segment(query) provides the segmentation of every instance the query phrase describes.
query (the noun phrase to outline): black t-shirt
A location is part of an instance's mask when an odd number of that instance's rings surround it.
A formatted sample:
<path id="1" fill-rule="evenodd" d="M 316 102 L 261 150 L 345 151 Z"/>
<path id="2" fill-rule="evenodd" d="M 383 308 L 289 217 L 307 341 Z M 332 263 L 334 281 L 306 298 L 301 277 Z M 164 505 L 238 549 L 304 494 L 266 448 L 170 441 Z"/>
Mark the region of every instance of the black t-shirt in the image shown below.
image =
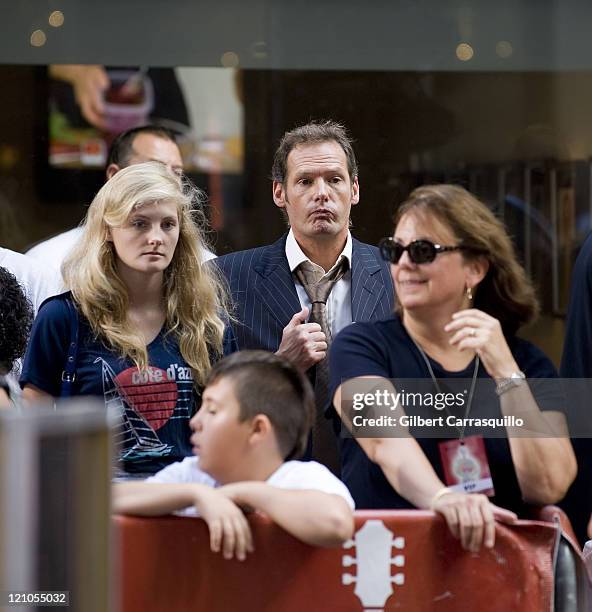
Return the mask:
<path id="1" fill-rule="evenodd" d="M 330 350 L 330 371 L 331 375 L 330 398 L 344 381 L 361 376 L 376 376 L 391 379 L 429 379 L 430 375 L 425 361 L 396 314 L 380 322 L 357 323 L 345 328 L 335 339 Z M 412 504 L 396 492 L 389 483 L 378 465 L 370 461 L 355 439 L 340 436 L 342 478 L 350 490 L 358 508 L 387 509 L 413 508 Z M 520 513 L 524 505 L 511 457 L 508 440 L 503 438 L 485 438 L 484 442 L 496 494 L 492 502 Z M 557 378 L 556 369 L 544 353 L 527 341 L 514 337 L 507 341 L 515 360 L 528 379 L 537 378 Z M 438 445 L 442 439 L 458 438 L 458 434 L 451 430 L 451 436 L 444 438 L 416 438 L 418 442 L 440 479 L 445 481 Z M 447 372 L 438 362 L 429 359 L 436 379 L 451 378 L 472 379 L 475 363 L 471 362 L 465 370 L 458 372 Z M 470 417 L 483 416 L 483 404 L 476 393 L 471 408 Z M 537 398 L 540 409 L 558 410 L 557 397 L 549 399 L 548 404 Z M 490 378 L 481 363 L 477 375 L 479 379 Z M 487 416 L 502 417 L 498 401 L 495 415 L 488 412 Z M 331 406 L 330 412 L 337 421 L 338 417 Z M 471 431 L 467 430 L 464 435 L 471 435 Z M 491 403 L 487 409 L 491 412 Z"/>

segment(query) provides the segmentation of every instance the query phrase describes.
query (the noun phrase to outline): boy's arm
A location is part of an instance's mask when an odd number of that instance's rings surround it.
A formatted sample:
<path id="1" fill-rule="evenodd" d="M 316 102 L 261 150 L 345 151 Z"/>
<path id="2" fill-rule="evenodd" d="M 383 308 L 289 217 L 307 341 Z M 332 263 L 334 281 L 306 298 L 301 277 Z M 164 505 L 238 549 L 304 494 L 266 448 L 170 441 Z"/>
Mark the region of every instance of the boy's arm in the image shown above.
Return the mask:
<path id="1" fill-rule="evenodd" d="M 200 488 L 205 488 L 204 485 L 189 483 L 170 484 L 166 483 L 128 482 L 114 483 L 112 490 L 112 512 L 123 514 L 131 514 L 143 516 L 161 516 L 195 505 L 198 497 Z"/>
<path id="2" fill-rule="evenodd" d="M 126 482 L 114 484 L 112 488 L 113 496 L 112 508 L 115 513 L 149 516 L 161 516 L 193 505 L 208 525 L 210 534 L 210 546 L 213 553 L 222 550 L 225 559 L 231 559 L 235 553 L 238 560 L 245 560 L 247 551 L 252 553 L 254 549 L 250 527 L 241 509 L 228 497 L 220 494 L 217 490 L 206 485 L 195 483 L 179 483 Z"/>
<path id="3" fill-rule="evenodd" d="M 247 506 L 265 513 L 272 520 L 292 535 L 306 543 L 317 546 L 340 546 L 343 542 L 352 537 L 354 529 L 353 512 L 345 500 L 339 495 L 311 489 L 284 489 L 261 482 L 252 482 L 248 481 L 226 485 L 217 489 L 240 506 Z"/>

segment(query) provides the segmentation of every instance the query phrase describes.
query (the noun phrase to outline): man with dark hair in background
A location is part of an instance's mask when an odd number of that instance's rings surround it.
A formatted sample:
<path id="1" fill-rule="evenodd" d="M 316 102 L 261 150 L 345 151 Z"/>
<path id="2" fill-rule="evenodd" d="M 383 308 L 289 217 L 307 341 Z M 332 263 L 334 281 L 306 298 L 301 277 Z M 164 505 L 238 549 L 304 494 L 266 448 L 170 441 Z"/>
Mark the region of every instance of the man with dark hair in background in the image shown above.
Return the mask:
<path id="1" fill-rule="evenodd" d="M 372 321 L 386 316 L 393 310 L 393 290 L 389 270 L 376 248 L 353 239 L 349 231 L 351 207 L 359 202 L 358 168 L 351 140 L 343 126 L 332 121 L 308 123 L 284 134 L 276 153 L 272 170 L 274 203 L 285 213 L 291 228 L 274 244 L 227 255 L 217 259 L 216 263 L 227 278 L 236 310 L 235 334 L 240 349 L 261 349 L 277 352 L 314 377 L 317 413 L 313 430 L 312 453 L 315 458 L 338 472 L 337 444 L 329 422 L 324 416 L 327 401 L 328 377 L 326 356 L 331 340 L 342 328 L 356 321 Z"/>
<path id="2" fill-rule="evenodd" d="M 170 171 L 180 176 L 183 172 L 183 160 L 173 132 L 161 127 L 148 125 L 130 129 L 118 135 L 113 142 L 109 151 L 106 167 L 106 179 L 108 180 L 120 170 L 128 166 L 149 161 L 157 161 L 165 164 Z M 28 256 L 41 260 L 59 270 L 64 260 L 80 236 L 82 231 L 79 226 L 40 243 L 32 248 L 27 252 Z M 206 260 L 214 258 L 213 252 L 207 251 Z"/>

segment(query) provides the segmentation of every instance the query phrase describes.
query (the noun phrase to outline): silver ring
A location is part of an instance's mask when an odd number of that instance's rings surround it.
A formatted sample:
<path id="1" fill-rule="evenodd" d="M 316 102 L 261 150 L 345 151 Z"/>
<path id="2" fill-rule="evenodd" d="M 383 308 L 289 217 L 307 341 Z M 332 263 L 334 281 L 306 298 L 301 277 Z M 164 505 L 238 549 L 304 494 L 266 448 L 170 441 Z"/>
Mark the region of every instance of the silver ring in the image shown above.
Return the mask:
<path id="1" fill-rule="evenodd" d="M 472 337 L 475 337 L 477 332 L 475 328 L 471 328 L 470 334 L 468 334 Z"/>

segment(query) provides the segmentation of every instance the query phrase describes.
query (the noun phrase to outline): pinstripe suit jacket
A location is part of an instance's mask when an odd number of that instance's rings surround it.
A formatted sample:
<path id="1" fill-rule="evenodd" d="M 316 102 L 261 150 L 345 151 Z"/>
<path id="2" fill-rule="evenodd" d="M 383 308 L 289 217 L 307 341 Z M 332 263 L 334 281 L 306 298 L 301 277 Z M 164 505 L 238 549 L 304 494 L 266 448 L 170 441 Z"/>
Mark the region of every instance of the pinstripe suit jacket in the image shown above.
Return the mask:
<path id="1" fill-rule="evenodd" d="M 232 299 L 235 309 L 234 314 L 238 321 L 234 329 L 239 349 L 259 349 L 276 351 L 280 344 L 283 330 L 295 313 L 302 309 L 285 253 L 286 234 L 273 244 L 222 256 L 212 261 L 221 269 L 229 284 Z M 388 265 L 382 260 L 376 247 L 365 244 L 353 238 L 352 263 L 352 320 L 356 322 L 378 320 L 389 315 L 394 308 L 394 293 Z"/>

